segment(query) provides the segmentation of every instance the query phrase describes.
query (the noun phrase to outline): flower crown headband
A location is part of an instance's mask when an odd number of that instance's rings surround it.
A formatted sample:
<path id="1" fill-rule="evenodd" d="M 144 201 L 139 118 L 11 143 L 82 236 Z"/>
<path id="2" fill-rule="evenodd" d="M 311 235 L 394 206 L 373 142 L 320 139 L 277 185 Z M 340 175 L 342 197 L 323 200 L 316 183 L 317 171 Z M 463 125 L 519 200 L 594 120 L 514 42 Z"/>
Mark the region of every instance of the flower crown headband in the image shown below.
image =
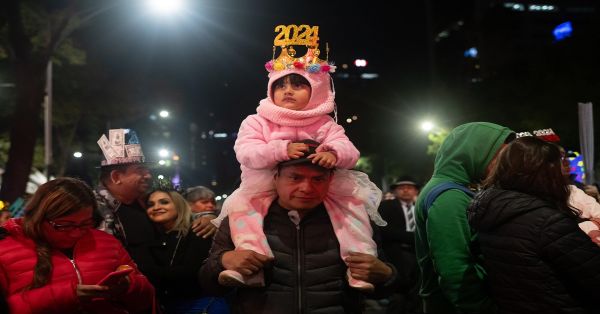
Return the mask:
<path id="1" fill-rule="evenodd" d="M 326 56 L 325 61 L 319 58 L 320 52 L 318 45 L 319 38 L 318 35 L 318 26 L 311 26 L 304 24 L 299 26 L 293 25 L 279 25 L 275 27 L 276 36 L 274 40 L 273 53 L 272 59 L 265 64 L 266 71 L 270 72 L 294 69 L 304 70 L 310 73 L 334 73 L 336 68 L 334 65 L 328 63 L 329 46 L 326 43 Z M 307 46 L 307 52 L 303 57 L 295 58 L 296 52 L 294 46 Z M 276 59 L 275 55 L 277 47 L 281 47 L 281 52 Z"/>

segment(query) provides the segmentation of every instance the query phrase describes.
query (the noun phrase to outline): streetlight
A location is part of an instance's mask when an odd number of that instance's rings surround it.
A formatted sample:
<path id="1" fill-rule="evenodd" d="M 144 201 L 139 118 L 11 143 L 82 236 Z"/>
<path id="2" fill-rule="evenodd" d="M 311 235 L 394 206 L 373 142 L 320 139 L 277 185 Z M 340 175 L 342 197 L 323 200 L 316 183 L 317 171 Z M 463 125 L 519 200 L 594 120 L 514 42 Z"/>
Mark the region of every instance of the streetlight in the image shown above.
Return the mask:
<path id="1" fill-rule="evenodd" d="M 426 132 L 429 132 L 433 130 L 435 126 L 435 124 L 433 122 L 429 121 L 425 121 L 421 123 L 421 129 Z"/>
<path id="2" fill-rule="evenodd" d="M 169 111 L 165 110 L 161 110 L 159 113 L 159 116 L 162 118 L 168 118 L 170 114 Z"/>
<path id="3" fill-rule="evenodd" d="M 147 6 L 152 13 L 163 16 L 173 15 L 177 13 L 181 12 L 184 7 L 184 0 L 147 0 L 146 2 Z"/>
<path id="4" fill-rule="evenodd" d="M 367 60 L 363 59 L 357 59 L 354 61 L 354 65 L 357 67 L 366 67 L 367 65 Z"/>
<path id="5" fill-rule="evenodd" d="M 80 152 L 78 151 L 73 153 L 73 157 L 78 158 L 80 158 L 84 155 Z"/>
<path id="6" fill-rule="evenodd" d="M 164 149 L 160 149 L 158 153 L 160 157 L 161 157 L 165 158 L 169 156 L 169 152 L 168 150 L 163 148 Z"/>

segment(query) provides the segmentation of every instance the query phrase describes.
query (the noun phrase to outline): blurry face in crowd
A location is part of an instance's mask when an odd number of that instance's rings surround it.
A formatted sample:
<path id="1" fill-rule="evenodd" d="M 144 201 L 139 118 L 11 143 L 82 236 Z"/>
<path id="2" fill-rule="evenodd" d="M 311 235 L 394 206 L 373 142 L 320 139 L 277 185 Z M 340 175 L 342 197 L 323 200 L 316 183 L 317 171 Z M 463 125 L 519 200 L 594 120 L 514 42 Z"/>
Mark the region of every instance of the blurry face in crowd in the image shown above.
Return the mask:
<path id="1" fill-rule="evenodd" d="M 215 209 L 215 204 L 213 200 L 209 199 L 200 199 L 192 203 L 190 203 L 190 205 L 192 212 L 196 213 L 208 211 L 214 211 Z"/>
<path id="2" fill-rule="evenodd" d="M 1 211 L 0 212 L 0 225 L 1 225 L 9 219 L 11 218 L 11 215 L 9 211 L 7 210 L 3 210 Z"/>
<path id="3" fill-rule="evenodd" d="M 571 172 L 571 168 L 570 163 L 568 159 L 568 157 L 564 149 L 565 148 L 560 147 L 559 150 L 560 150 L 561 158 L 561 171 L 563 175 L 564 176 L 568 177 L 569 176 Z"/>
<path id="4" fill-rule="evenodd" d="M 141 164 L 135 164 L 128 166 L 124 172 L 116 172 L 117 179 L 120 183 L 119 185 L 122 190 L 121 193 L 126 194 L 134 199 L 139 197 L 146 193 L 150 187 L 152 178 L 149 169 L 145 166 Z"/>
<path id="5" fill-rule="evenodd" d="M 323 201 L 328 191 L 332 176 L 331 171 L 312 166 L 302 165 L 294 165 L 280 169 L 275 178 L 275 185 L 278 196 L 278 203 L 284 208 L 290 210 L 297 210 L 301 215 L 307 211 L 316 207 Z"/>
<path id="6" fill-rule="evenodd" d="M 178 213 L 175 207 L 175 205 L 169 194 L 161 191 L 158 191 L 151 194 L 148 200 L 147 205 L 147 214 L 151 220 L 155 223 L 163 226 L 165 230 L 169 230 L 173 227 L 178 216 Z"/>
<path id="7" fill-rule="evenodd" d="M 73 248 L 77 241 L 94 227 L 95 223 L 92 217 L 93 207 L 86 207 L 69 215 L 64 216 L 51 220 L 47 220 L 43 222 L 41 227 L 42 233 L 49 244 L 53 247 L 59 249 L 68 249 Z"/>
<path id="8" fill-rule="evenodd" d="M 309 85 L 296 83 L 291 83 L 289 77 L 286 77 L 283 84 L 273 86 L 273 101 L 275 105 L 292 110 L 302 110 L 308 103 L 310 99 L 311 95 L 311 88 Z"/>
<path id="9" fill-rule="evenodd" d="M 418 193 L 418 189 L 413 185 L 407 185 L 403 184 L 398 186 L 394 189 L 394 193 L 396 196 L 396 198 L 402 201 L 407 203 L 416 201 L 416 200 Z"/>

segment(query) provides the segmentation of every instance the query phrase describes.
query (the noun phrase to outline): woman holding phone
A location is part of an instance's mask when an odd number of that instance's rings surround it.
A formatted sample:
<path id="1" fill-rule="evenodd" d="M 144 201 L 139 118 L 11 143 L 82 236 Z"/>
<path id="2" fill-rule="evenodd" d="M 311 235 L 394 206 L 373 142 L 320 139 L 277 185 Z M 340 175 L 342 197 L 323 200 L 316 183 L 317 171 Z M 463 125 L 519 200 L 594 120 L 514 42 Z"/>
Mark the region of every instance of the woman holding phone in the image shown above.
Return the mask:
<path id="1" fill-rule="evenodd" d="M 71 178 L 60 178 L 48 182 L 39 187 L 25 208 L 25 214 L 23 218 L 9 220 L 0 231 L 3 235 L 0 241 L 0 288 L 6 299 L 11 313 L 73 313 L 77 312 L 96 313 L 135 313 L 150 309 L 154 295 L 154 289 L 147 279 L 138 270 L 130 257 L 117 239 L 106 233 L 94 229 L 95 224 L 93 213 L 96 209 L 96 202 L 91 189 L 82 181 Z M 127 265 L 133 269 L 132 273 L 106 285 L 97 285 L 106 275 L 118 269 L 122 265 Z"/>

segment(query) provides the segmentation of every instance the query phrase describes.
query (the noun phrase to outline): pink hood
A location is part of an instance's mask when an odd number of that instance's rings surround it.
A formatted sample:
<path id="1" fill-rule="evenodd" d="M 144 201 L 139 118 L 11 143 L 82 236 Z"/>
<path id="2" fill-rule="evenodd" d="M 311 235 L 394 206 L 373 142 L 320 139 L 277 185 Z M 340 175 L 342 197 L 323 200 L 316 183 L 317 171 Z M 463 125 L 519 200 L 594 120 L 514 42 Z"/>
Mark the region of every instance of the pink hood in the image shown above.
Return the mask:
<path id="1" fill-rule="evenodd" d="M 331 87 L 331 78 L 328 72 L 310 73 L 303 69 L 288 69 L 269 73 L 269 78 L 267 94 L 267 98 L 261 100 L 257 110 L 258 114 L 274 123 L 284 126 L 304 126 L 309 125 L 317 121 L 322 116 L 333 112 L 335 105 L 335 94 Z M 292 73 L 299 74 L 308 80 L 311 86 L 311 97 L 306 107 L 302 110 L 292 110 L 275 105 L 271 96 L 272 94 L 271 87 L 274 81 L 282 77 Z"/>

